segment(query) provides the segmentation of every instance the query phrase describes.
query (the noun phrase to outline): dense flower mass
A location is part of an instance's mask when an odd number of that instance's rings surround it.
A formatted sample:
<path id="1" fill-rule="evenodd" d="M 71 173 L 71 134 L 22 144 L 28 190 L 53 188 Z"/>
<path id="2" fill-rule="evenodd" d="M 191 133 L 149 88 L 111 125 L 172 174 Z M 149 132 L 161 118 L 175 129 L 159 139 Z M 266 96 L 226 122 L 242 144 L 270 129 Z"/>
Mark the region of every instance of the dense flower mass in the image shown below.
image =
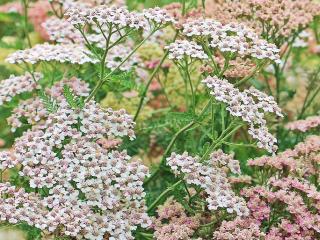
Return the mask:
<path id="1" fill-rule="evenodd" d="M 265 0 L 261 1 L 251 0 L 225 0 L 212 6 L 211 11 L 214 10 L 210 15 L 224 22 L 235 21 L 239 21 L 244 23 L 249 26 L 253 27 L 259 33 L 266 37 L 272 38 L 277 38 L 283 36 L 289 37 L 291 34 L 304 28 L 312 21 L 315 16 L 319 15 L 320 9 L 320 5 L 318 2 L 311 0 Z"/>
<path id="2" fill-rule="evenodd" d="M 320 166 L 319 152 L 320 152 L 320 136 L 311 135 L 306 138 L 305 141 L 299 143 L 292 149 L 288 149 L 276 155 L 272 156 L 264 156 L 248 161 L 248 165 L 253 166 L 267 168 L 272 168 L 278 170 L 287 171 L 295 173 L 301 176 L 307 177 L 311 175 L 316 175 L 318 179 L 319 175 L 320 176 L 319 172 Z"/>
<path id="3" fill-rule="evenodd" d="M 165 204 L 159 207 L 157 212 L 159 216 L 155 220 L 154 227 L 155 231 L 154 238 L 160 240 L 181 239 L 190 239 L 196 230 L 199 226 L 199 221 L 198 217 L 191 217 L 187 216 L 182 205 L 173 200 L 168 200 Z"/>
<path id="4" fill-rule="evenodd" d="M 209 57 L 203 52 L 202 47 L 194 42 L 185 40 L 176 40 L 176 41 L 165 48 L 169 50 L 169 59 L 177 60 L 181 60 L 185 58 L 183 57 L 187 57 L 204 60 L 202 59 L 206 59 Z"/>
<path id="5" fill-rule="evenodd" d="M 318 51 L 320 46 L 320 0 L 221 0 L 195 1 L 89 0 L 24 0 L 0 5 L 0 240 L 13 239 L 12 232 L 19 231 L 28 239 L 59 240 L 320 240 L 320 142 L 319 129 L 320 75 Z"/>
<path id="6" fill-rule="evenodd" d="M 207 195 L 206 201 L 207 201 L 209 210 L 216 210 L 220 208 L 225 208 L 230 213 L 234 212 L 239 216 L 245 216 L 248 214 L 248 210 L 243 199 L 239 197 L 233 192 L 225 171 L 224 172 L 223 167 L 227 167 L 232 173 L 239 174 L 240 172 L 239 162 L 233 159 L 233 155 L 227 155 L 221 151 L 217 151 L 212 153 L 207 163 L 200 163 L 199 158 L 190 156 L 186 153 L 181 155 L 174 153 L 167 159 L 167 163 L 176 175 L 182 175 L 184 179 L 188 184 L 200 186 L 204 190 Z"/>
<path id="7" fill-rule="evenodd" d="M 260 226 L 255 222 L 250 219 L 245 219 L 237 218 L 232 221 L 224 221 L 216 232 L 214 232 L 214 236 L 213 239 L 220 240 L 228 240 L 232 239 L 243 240 L 258 240 L 262 239 L 266 235 L 260 230 Z"/>
<path id="8" fill-rule="evenodd" d="M 164 9 L 162 9 L 158 7 L 154 8 L 146 9 L 143 11 L 143 13 L 146 19 L 150 20 L 148 21 L 153 21 L 157 24 L 166 24 L 171 23 L 171 24 L 175 23 L 175 19 Z"/>
<path id="9" fill-rule="evenodd" d="M 235 23 L 231 23 L 223 25 L 222 23 L 208 19 L 203 20 L 195 20 L 188 22 L 183 25 L 183 32 L 187 37 L 191 37 L 195 39 L 200 37 L 204 37 L 209 40 L 209 44 L 213 49 L 217 49 L 222 53 L 228 53 L 237 54 L 244 57 L 247 56 L 260 60 L 268 60 L 273 61 L 277 63 L 281 62 L 279 54 L 280 50 L 273 44 L 271 44 L 264 40 L 260 39 L 256 33 L 244 25 Z"/>
<path id="10" fill-rule="evenodd" d="M 72 24 L 65 20 L 54 17 L 50 17 L 52 18 L 47 19 L 42 25 L 49 37 L 50 41 L 55 41 L 59 43 L 65 43 L 63 44 L 72 43 L 83 43 L 84 41 L 83 37 L 81 35 L 79 31 L 74 28 Z"/>
<path id="11" fill-rule="evenodd" d="M 313 129 L 319 126 L 320 126 L 320 116 L 313 116 L 309 117 L 304 120 L 299 120 L 291 122 L 286 125 L 286 128 L 290 130 L 296 130 L 301 132 L 305 132 L 309 130 Z"/>
<path id="12" fill-rule="evenodd" d="M 94 24 L 97 23 L 100 25 L 107 24 L 113 24 L 118 26 L 119 28 L 128 27 L 135 29 L 141 29 L 146 28 L 147 22 L 143 15 L 139 13 L 133 12 L 129 12 L 126 8 L 122 7 L 107 7 L 102 5 L 97 7 L 84 9 L 80 8 L 71 8 L 66 12 L 66 16 L 68 16 L 68 20 L 71 24 L 76 25 Z"/>
<path id="13" fill-rule="evenodd" d="M 11 54 L 7 57 L 6 61 L 13 64 L 29 63 L 34 64 L 38 63 L 41 61 L 56 61 L 60 63 L 84 64 L 87 63 L 95 63 L 98 61 L 92 57 L 91 52 L 81 45 L 75 44 L 61 44 L 53 45 L 46 43 L 42 44 L 39 44 L 29 49 L 23 50 L 19 50 Z"/>
<path id="14" fill-rule="evenodd" d="M 103 110 L 93 101 L 86 103 L 83 109 L 72 109 L 67 102 L 62 100 L 56 112 L 48 115 L 44 124 L 37 125 L 23 134 L 15 143 L 13 154 L 14 160 L 23 166 L 18 174 L 29 179 L 30 187 L 34 189 L 49 189 L 48 196 L 42 198 L 38 193 L 26 193 L 22 190 L 12 187 L 5 183 L 1 184 L 1 194 L 8 194 L 6 198 L 1 199 L 1 218 L 12 223 L 16 222 L 25 221 L 32 225 L 50 232 L 58 231 L 58 227 L 65 235 L 83 237 L 90 239 L 102 239 L 106 234 L 112 239 L 133 239 L 131 232 L 137 224 L 147 228 L 149 220 L 145 212 L 144 194 L 142 184 L 148 173 L 147 169 L 137 162 L 127 162 L 130 158 L 125 151 L 114 150 L 110 151 L 101 147 L 96 140 L 104 137 L 113 138 L 127 136 L 131 139 L 134 138 L 133 125 L 132 119 L 123 111 Z M 2 167 L 8 159 L 1 159 Z M 98 213 L 93 209 L 99 209 Z"/>
<path id="15" fill-rule="evenodd" d="M 46 107 L 40 97 L 34 97 L 23 101 L 20 101 L 18 107 L 14 108 L 11 115 L 7 120 L 8 124 L 11 126 L 11 130 L 14 132 L 15 130 L 23 125 L 22 119 L 26 120 L 28 124 L 33 125 L 37 124 L 41 120 L 45 119 L 45 118 L 49 113 Z M 65 86 L 69 86 L 73 93 L 78 96 L 85 97 L 89 95 L 90 90 L 88 84 L 81 80 L 77 78 L 72 78 L 70 79 L 64 79 L 56 83 L 50 88 L 45 89 L 46 94 L 54 99 L 54 101 L 59 102 L 64 101 L 63 88 Z"/>
<path id="16" fill-rule="evenodd" d="M 248 198 L 248 206 L 252 214 L 250 217 L 254 222 L 254 220 L 259 224 L 263 224 L 263 222 L 272 219 L 271 206 L 283 206 L 283 208 L 277 213 L 284 217 L 277 219 L 278 225 L 273 226 L 266 235 L 265 239 L 285 239 L 292 236 L 297 239 L 317 239 L 320 223 L 319 219 L 320 215 L 319 208 L 319 194 L 314 186 L 307 184 L 305 184 L 294 178 L 282 178 L 284 179 L 272 180 L 271 178 L 271 184 L 272 190 L 259 186 L 243 190 L 243 195 Z M 304 194 L 308 194 L 308 198 L 311 200 L 311 204 L 306 203 L 303 196 Z"/>
<path id="17" fill-rule="evenodd" d="M 210 94 L 214 96 L 217 100 L 227 104 L 227 109 L 230 114 L 235 117 L 240 117 L 245 122 L 249 123 L 249 133 L 254 139 L 258 140 L 258 147 L 263 148 L 270 152 L 274 152 L 276 149 L 276 145 L 277 140 L 270 134 L 266 126 L 265 113 L 275 113 L 278 117 L 283 117 L 280 109 L 273 98 L 263 93 L 252 87 L 249 89 L 242 92 L 226 80 L 215 77 L 209 77 L 202 81 L 211 91 Z"/>
<path id="18" fill-rule="evenodd" d="M 15 96 L 25 92 L 30 92 L 34 90 L 39 86 L 37 82 L 42 78 L 42 74 L 40 73 L 34 73 L 33 76 L 29 73 L 25 73 L 25 75 L 20 76 L 16 76 L 12 75 L 7 79 L 1 81 L 0 84 L 0 106 L 7 102 L 10 102 Z"/>

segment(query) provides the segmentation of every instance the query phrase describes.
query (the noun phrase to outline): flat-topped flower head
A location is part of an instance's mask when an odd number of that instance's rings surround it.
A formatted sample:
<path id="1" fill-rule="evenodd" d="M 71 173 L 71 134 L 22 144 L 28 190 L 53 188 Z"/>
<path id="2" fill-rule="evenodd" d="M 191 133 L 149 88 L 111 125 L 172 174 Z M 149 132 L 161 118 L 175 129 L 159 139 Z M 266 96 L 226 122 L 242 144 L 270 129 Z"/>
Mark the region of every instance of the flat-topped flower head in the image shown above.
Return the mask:
<path id="1" fill-rule="evenodd" d="M 29 92 L 31 92 L 39 87 L 40 86 L 36 83 L 42 78 L 42 73 L 34 73 L 33 76 L 28 73 L 24 73 L 26 74 L 21 76 L 17 76 L 11 75 L 8 79 L 2 80 L 0 82 L 0 106 L 7 102 L 11 101 L 13 97 L 22 93 Z"/>
<path id="2" fill-rule="evenodd" d="M 155 7 L 155 8 L 144 9 L 143 12 L 144 15 L 147 20 L 152 21 L 157 24 L 167 25 L 168 24 L 172 24 L 176 23 L 175 19 L 167 12 L 168 11 L 159 7 Z"/>
<path id="3" fill-rule="evenodd" d="M 125 7 L 108 7 L 103 5 L 95 7 L 83 9 L 73 8 L 69 9 L 65 14 L 68 18 L 69 22 L 74 25 L 80 25 L 82 26 L 86 24 L 91 24 L 95 25 L 96 23 L 100 25 L 109 24 L 115 25 L 119 27 L 129 27 L 135 29 L 145 29 L 147 25 L 147 22 L 142 13 L 132 12 L 128 11 Z"/>
<path id="4" fill-rule="evenodd" d="M 320 116 L 311 116 L 307 118 L 302 120 L 298 120 L 288 123 L 285 127 L 290 130 L 295 131 L 305 132 L 310 130 L 315 129 L 320 126 Z"/>
<path id="5" fill-rule="evenodd" d="M 32 48 L 23 50 L 19 50 L 11 54 L 7 57 L 6 61 L 13 64 L 17 64 L 26 63 L 35 64 L 43 61 L 47 62 L 51 61 L 55 61 L 61 63 L 83 64 L 88 63 L 96 63 L 98 60 L 91 55 L 90 51 L 86 49 L 83 45 L 75 44 L 61 44 L 53 45 L 46 43 L 42 44 L 37 44 Z"/>
<path id="6" fill-rule="evenodd" d="M 273 40 L 282 38 L 283 37 L 288 37 L 306 27 L 311 22 L 312 22 L 315 16 L 319 16 L 320 9 L 320 5 L 317 1 L 309 0 L 265 0 L 261 1 L 251 0 L 228 0 L 226 1 L 221 1 L 207 8 L 208 15 L 213 17 L 218 20 L 224 22 L 236 21 L 241 22 L 255 29 L 256 32 L 265 38 L 268 38 Z"/>
<path id="7" fill-rule="evenodd" d="M 270 134 L 266 126 L 265 113 L 275 113 L 279 118 L 283 116 L 280 109 L 272 97 L 270 97 L 254 88 L 251 88 L 242 92 L 226 80 L 215 77 L 208 77 L 202 81 L 210 90 L 210 94 L 216 98 L 217 100 L 227 104 L 227 109 L 230 114 L 235 117 L 240 117 L 245 122 L 249 124 L 249 129 L 248 133 L 255 139 L 258 140 L 258 147 L 263 148 L 270 152 L 274 152 L 277 148 L 276 145 L 277 139 Z"/>
<path id="8" fill-rule="evenodd" d="M 237 23 L 231 23 L 223 25 L 223 24 L 217 21 L 209 19 L 198 19 L 185 23 L 183 26 L 183 33 L 185 36 L 193 38 L 196 41 L 201 42 L 201 40 L 198 40 L 204 38 L 209 41 L 209 46 L 214 50 L 218 50 L 222 53 L 229 53 L 236 54 L 242 57 L 247 57 L 249 56 L 255 59 L 262 60 L 269 60 L 280 64 L 280 58 L 279 54 L 280 50 L 273 44 L 271 44 L 264 40 L 259 38 L 257 34 L 252 30 L 246 27 L 245 25 Z"/>
<path id="9" fill-rule="evenodd" d="M 78 30 L 74 28 L 74 26 L 67 21 L 65 20 L 54 17 L 50 17 L 46 21 L 42 23 L 42 26 L 45 30 L 48 35 L 50 40 L 59 43 L 66 43 L 64 44 L 71 43 L 84 43 L 84 39 L 83 38 Z"/>
<path id="10" fill-rule="evenodd" d="M 203 51 L 202 47 L 196 43 L 192 41 L 184 40 L 177 40 L 164 48 L 169 50 L 169 59 L 176 60 L 181 60 L 185 58 L 186 57 L 193 59 L 197 59 L 204 60 L 208 58 L 207 54 Z"/>
<path id="11" fill-rule="evenodd" d="M 42 123 L 34 126 L 17 139 L 13 147 L 12 156 L 5 153 L 0 154 L 0 167 L 4 166 L 9 167 L 13 155 L 16 164 L 23 166 L 19 172 L 20 176 L 28 178 L 30 187 L 38 189 L 46 189 L 47 194 L 43 197 L 36 193 L 27 193 L 22 189 L 18 189 L 6 183 L 0 183 L 0 194 L 5 197 L 0 199 L 0 218 L 11 223 L 26 222 L 30 225 L 51 232 L 58 232 L 63 236 L 68 236 L 80 239 L 83 238 L 91 240 L 102 239 L 106 236 L 115 239 L 134 239 L 132 232 L 139 226 L 146 228 L 152 223 L 146 212 L 145 195 L 143 187 L 143 180 L 148 174 L 148 169 L 137 161 L 132 160 L 125 150 L 121 151 L 117 149 L 119 141 L 110 149 L 103 147 L 98 139 L 110 139 L 114 140 L 127 136 L 131 139 L 135 138 L 133 130 L 134 124 L 131 117 L 123 110 L 115 111 L 111 109 L 104 110 L 95 101 L 90 101 L 84 104 L 83 108 L 71 108 L 65 99 L 60 98 L 57 111 L 48 114 Z M 59 92 L 58 85 L 55 90 L 50 89 L 52 94 Z"/>
<path id="12" fill-rule="evenodd" d="M 240 173 L 239 161 L 233 159 L 233 155 L 227 155 L 221 151 L 213 152 L 207 163 L 200 163 L 198 157 L 192 157 L 186 152 L 181 155 L 174 153 L 167 159 L 167 163 L 175 175 L 183 176 L 183 178 L 189 185 L 196 185 L 202 188 L 207 195 L 206 200 L 208 204 L 208 209 L 214 211 L 221 208 L 226 209 L 228 213 L 235 213 L 239 216 L 244 216 L 248 215 L 248 210 L 243 199 L 239 197 L 233 192 L 226 173 L 223 167 L 229 168 L 232 173 Z"/>

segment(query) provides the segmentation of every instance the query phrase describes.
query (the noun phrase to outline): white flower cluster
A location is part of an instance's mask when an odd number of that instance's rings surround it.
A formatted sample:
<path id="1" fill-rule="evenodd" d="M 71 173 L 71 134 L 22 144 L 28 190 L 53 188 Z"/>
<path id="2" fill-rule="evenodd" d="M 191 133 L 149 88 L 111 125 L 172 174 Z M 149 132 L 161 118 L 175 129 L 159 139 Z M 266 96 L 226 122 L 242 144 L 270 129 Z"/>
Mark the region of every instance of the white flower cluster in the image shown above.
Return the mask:
<path id="1" fill-rule="evenodd" d="M 174 18 L 164 9 L 159 7 L 155 7 L 155 8 L 144 9 L 143 12 L 145 18 L 158 24 L 175 24 L 176 22 Z"/>
<path id="2" fill-rule="evenodd" d="M 130 161 L 131 157 L 127 155 L 126 151 L 108 150 L 96 142 L 100 139 L 128 136 L 131 140 L 134 136 L 132 118 L 123 111 L 102 110 L 94 101 L 87 102 L 83 109 L 72 109 L 65 101 L 61 101 L 57 111 L 48 115 L 44 123 L 36 126 L 24 133 L 22 137 L 17 139 L 13 148 L 13 154 L 17 162 L 22 165 L 20 176 L 28 178 L 30 187 L 37 189 L 46 189 L 47 196 L 43 197 L 35 193 L 25 193 L 23 189 L 16 189 L 5 183 L 0 185 L 0 219 L 15 223 L 24 221 L 31 225 L 50 232 L 56 232 L 79 239 L 101 240 L 107 237 L 111 240 L 126 239 L 134 239 L 132 233 L 139 225 L 144 228 L 148 227 L 151 222 L 146 212 L 144 197 L 143 180 L 148 174 L 148 168 L 135 161 Z"/>
<path id="3" fill-rule="evenodd" d="M 257 34 L 252 30 L 248 28 L 241 24 L 235 23 L 231 23 L 224 25 L 214 20 L 209 19 L 201 20 L 195 20 L 188 22 L 183 25 L 183 33 L 188 37 L 198 38 L 199 37 L 205 37 L 209 39 L 209 45 L 213 48 L 218 50 L 223 53 L 235 53 L 241 56 L 250 56 L 257 59 L 270 60 L 279 63 L 281 62 L 279 54 L 280 50 L 273 44 L 271 44 L 264 40 L 259 38 Z"/>
<path id="4" fill-rule="evenodd" d="M 24 73 L 26 74 L 21 76 L 17 76 L 11 75 L 8 79 L 2 80 L 0 82 L 0 106 L 7 102 L 11 101 L 13 97 L 22 93 L 26 92 L 30 92 L 36 89 L 38 86 L 37 82 L 43 77 L 41 73 L 34 73 L 34 80 L 30 73 Z"/>
<path id="5" fill-rule="evenodd" d="M 262 109 L 266 112 L 274 113 L 278 116 L 280 117 L 284 117 L 281 109 L 276 102 L 273 96 L 270 96 L 258 90 L 252 86 L 248 89 L 244 90 L 245 93 L 252 96 L 252 97 L 257 99 L 257 102 L 258 108 Z"/>
<path id="6" fill-rule="evenodd" d="M 196 43 L 192 41 L 184 40 L 177 40 L 164 48 L 169 50 L 169 59 L 176 60 L 180 60 L 186 57 L 194 58 L 202 60 L 207 59 L 208 57 L 203 50 L 201 46 Z"/>
<path id="7" fill-rule="evenodd" d="M 106 58 L 106 65 L 109 69 L 113 70 L 117 68 L 120 63 L 130 54 L 132 50 L 128 45 L 120 44 L 119 44 L 110 49 Z M 135 52 L 127 61 L 126 61 L 121 65 L 119 69 L 122 71 L 129 71 L 133 66 L 138 64 L 141 61 Z"/>
<path id="8" fill-rule="evenodd" d="M 6 120 L 11 127 L 11 131 L 16 131 L 16 129 L 22 126 L 22 119 L 25 119 L 29 124 L 33 125 L 37 123 L 42 120 L 49 114 L 41 99 L 39 97 L 35 97 L 22 101 L 20 101 L 18 106 L 12 111 L 12 115 Z M 83 81 L 74 77 L 70 79 L 64 79 L 56 83 L 50 88 L 45 89 L 47 95 L 51 97 L 54 101 L 59 102 L 64 101 L 63 90 L 63 86 L 69 86 L 75 95 L 84 97 L 88 96 L 90 92 L 89 85 Z"/>
<path id="9" fill-rule="evenodd" d="M 68 44 L 69 43 L 83 43 L 84 39 L 83 38 L 78 30 L 74 28 L 74 26 L 67 21 L 56 17 L 51 17 L 46 20 L 46 21 L 42 23 L 42 27 L 46 30 L 46 32 L 48 35 L 50 40 L 53 41 L 60 43 Z"/>
<path id="10" fill-rule="evenodd" d="M 258 147 L 263 148 L 270 152 L 275 152 L 277 148 L 276 144 L 278 140 L 270 134 L 266 126 L 265 113 L 268 112 L 275 113 L 279 116 L 282 116 L 281 110 L 273 99 L 262 93 L 256 89 L 252 88 L 243 92 L 236 88 L 230 83 L 226 80 L 215 77 L 208 77 L 202 81 L 211 91 L 210 94 L 216 98 L 216 100 L 220 101 L 228 105 L 227 109 L 231 115 L 237 117 L 241 117 L 243 121 L 248 122 L 250 126 L 248 132 L 253 138 L 258 140 Z"/>
<path id="11" fill-rule="evenodd" d="M 72 8 L 67 11 L 65 15 L 67 16 L 70 23 L 74 25 L 80 25 L 91 24 L 95 25 L 95 22 L 99 23 L 99 25 L 110 24 L 117 25 L 119 28 L 128 27 L 135 29 L 143 29 L 147 26 L 147 22 L 142 13 L 130 12 L 124 7 L 116 7 L 98 6 L 91 8 Z"/>
<path id="12" fill-rule="evenodd" d="M 0 171 L 5 171 L 3 170 L 9 169 L 15 167 L 18 163 L 16 159 L 14 157 L 11 151 L 0 151 Z"/>
<path id="13" fill-rule="evenodd" d="M 186 153 L 181 155 L 174 153 L 167 159 L 167 163 L 176 175 L 183 175 L 184 180 L 189 184 L 193 184 L 202 187 L 207 195 L 206 201 L 207 201 L 209 210 L 216 210 L 219 208 L 225 208 L 228 213 L 235 213 L 239 216 L 248 216 L 249 211 L 244 200 L 240 197 L 235 195 L 228 180 L 226 172 L 221 168 L 224 166 L 228 166 L 235 173 L 239 173 L 240 171 L 239 163 L 233 159 L 233 156 L 225 154 L 221 151 L 213 153 L 208 161 L 204 164 L 199 162 L 199 158 L 190 156 Z"/>
<path id="14" fill-rule="evenodd" d="M 90 51 L 83 46 L 78 44 L 61 44 L 53 45 L 46 43 L 36 45 L 32 48 L 23 50 L 19 50 L 9 55 L 6 60 L 8 62 L 14 64 L 14 63 L 19 64 L 24 62 L 32 64 L 35 64 L 41 61 L 56 61 L 62 63 L 68 62 L 74 64 L 96 63 L 99 60 L 92 58 Z"/>

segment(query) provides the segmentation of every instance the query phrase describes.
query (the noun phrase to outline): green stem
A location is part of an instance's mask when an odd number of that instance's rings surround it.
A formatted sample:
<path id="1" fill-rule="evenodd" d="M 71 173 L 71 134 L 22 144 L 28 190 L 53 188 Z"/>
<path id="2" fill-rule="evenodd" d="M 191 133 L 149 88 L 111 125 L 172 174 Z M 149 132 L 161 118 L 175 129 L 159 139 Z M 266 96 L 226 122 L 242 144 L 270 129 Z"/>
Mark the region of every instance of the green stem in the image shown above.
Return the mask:
<path id="1" fill-rule="evenodd" d="M 166 51 L 160 62 L 156 68 L 155 68 L 150 76 L 144 89 L 141 95 L 140 101 L 138 106 L 137 111 L 134 117 L 134 121 L 136 121 L 142 108 L 144 101 L 148 91 L 150 85 L 154 77 L 157 73 L 166 59 L 169 53 L 169 52 L 167 49 Z M 174 42 L 178 35 L 178 31 L 177 31 L 173 40 L 173 42 Z"/>
<path id="2" fill-rule="evenodd" d="M 147 185 L 159 174 L 161 167 L 164 167 L 166 163 L 166 158 L 179 136 L 184 132 L 189 129 L 195 124 L 198 122 L 195 120 L 193 120 L 182 128 L 174 135 L 166 149 L 164 153 L 161 161 L 159 166 L 144 183 L 145 187 Z M 200 113 L 199 116 L 200 117 L 205 113 L 210 105 L 211 101 L 211 98 Z"/>
<path id="3" fill-rule="evenodd" d="M 86 100 L 86 102 L 88 102 L 94 97 L 96 93 L 100 88 L 104 82 L 105 68 L 106 68 L 105 63 L 109 47 L 111 36 L 112 29 L 112 25 L 113 24 L 109 25 L 109 34 L 108 36 L 102 35 L 104 36 L 106 41 L 105 45 L 105 49 L 104 53 L 100 62 L 100 73 L 99 80 L 97 84 Z M 98 24 L 99 29 L 100 27 L 101 32 L 103 32 L 103 31 L 100 25 Z"/>
<path id="4" fill-rule="evenodd" d="M 191 107 L 192 105 L 192 111 L 194 114 L 195 110 L 196 102 L 195 98 L 195 94 L 193 86 L 191 79 L 191 77 L 189 72 L 188 63 L 186 59 L 185 64 L 186 64 L 185 66 L 185 70 L 187 78 L 190 88 L 192 100 Z"/>
<path id="5" fill-rule="evenodd" d="M 201 162 L 203 162 L 206 158 L 207 160 L 208 155 L 227 139 L 229 137 L 240 128 L 244 125 L 241 124 L 237 126 L 228 133 L 228 132 L 233 125 L 233 123 L 231 123 L 225 131 L 221 133 L 220 137 L 215 141 L 214 141 L 202 157 L 200 161 Z"/>
<path id="6" fill-rule="evenodd" d="M 157 207 L 158 203 L 162 201 L 167 195 L 168 194 L 172 191 L 175 190 L 173 189 L 184 181 L 180 180 L 168 188 L 163 192 L 159 195 L 159 196 L 150 206 L 147 211 L 149 213 L 155 208 Z"/>
<path id="7" fill-rule="evenodd" d="M 29 34 L 28 27 L 28 10 L 29 4 L 28 0 L 22 0 L 23 12 L 24 28 L 25 36 L 27 39 L 28 45 L 30 49 L 32 46 Z"/>
<path id="8" fill-rule="evenodd" d="M 128 54 L 125 58 L 114 70 L 109 73 L 107 77 L 111 76 L 113 73 L 120 69 L 120 67 L 135 53 L 149 38 L 158 30 L 157 28 L 155 29 L 145 38 Z"/>

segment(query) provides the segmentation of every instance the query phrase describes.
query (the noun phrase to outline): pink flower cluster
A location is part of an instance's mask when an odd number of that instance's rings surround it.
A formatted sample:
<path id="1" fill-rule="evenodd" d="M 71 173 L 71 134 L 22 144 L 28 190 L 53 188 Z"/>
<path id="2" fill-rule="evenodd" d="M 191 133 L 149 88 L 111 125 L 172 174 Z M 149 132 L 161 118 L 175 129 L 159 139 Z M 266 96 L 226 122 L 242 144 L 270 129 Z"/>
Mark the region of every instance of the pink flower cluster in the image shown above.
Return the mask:
<path id="1" fill-rule="evenodd" d="M 196 185 L 201 187 L 207 195 L 206 201 L 207 201 L 209 210 L 217 210 L 218 208 L 222 208 L 226 209 L 228 213 L 235 213 L 239 216 L 244 216 L 248 215 L 248 210 L 243 199 L 235 195 L 228 180 L 224 167 L 226 167 L 233 173 L 240 174 L 240 169 L 238 161 L 233 159 L 233 155 L 228 155 L 220 151 L 219 151 L 213 153 L 207 163 L 200 163 L 199 158 L 190 156 L 186 153 L 181 155 L 174 153 L 167 159 L 167 163 L 175 175 L 181 175 L 186 182 L 191 185 Z"/>
<path id="2" fill-rule="evenodd" d="M 309 117 L 304 120 L 299 120 L 291 122 L 286 125 L 286 128 L 290 130 L 296 130 L 301 132 L 305 132 L 309 130 L 317 127 L 320 126 L 320 116 L 312 116 L 310 117 Z"/>
<path id="3" fill-rule="evenodd" d="M 250 124 L 249 133 L 253 138 L 258 140 L 258 147 L 263 148 L 270 152 L 274 152 L 277 148 L 276 144 L 277 140 L 269 132 L 266 126 L 265 113 L 269 112 L 274 113 L 279 117 L 283 116 L 280 109 L 272 97 L 265 94 L 252 87 L 248 90 L 242 92 L 226 80 L 215 77 L 208 77 L 202 81 L 211 91 L 210 94 L 216 98 L 217 100 L 227 104 L 227 109 L 232 116 L 241 117 L 243 121 Z"/>
<path id="4" fill-rule="evenodd" d="M 177 40 L 164 48 L 169 50 L 169 59 L 176 60 L 182 60 L 186 57 L 203 60 L 208 58 L 207 54 L 203 51 L 202 47 L 196 43 L 192 41 L 184 40 Z"/>
<path id="5" fill-rule="evenodd" d="M 187 216 L 182 205 L 173 200 L 168 200 L 165 204 L 159 207 L 157 212 L 159 216 L 155 219 L 154 226 L 154 231 L 155 229 L 154 235 L 155 239 L 162 240 L 180 240 L 191 239 L 191 238 L 195 231 L 199 226 L 199 221 L 198 217 L 191 217 Z"/>
<path id="6" fill-rule="evenodd" d="M 293 178 L 282 178 L 278 179 L 270 179 L 270 190 L 264 187 L 258 186 L 242 190 L 242 194 L 248 199 L 248 206 L 251 211 L 251 215 L 250 218 L 255 220 L 259 224 L 263 224 L 263 220 L 270 223 L 265 239 L 271 240 L 290 239 L 317 239 L 320 229 L 319 193 L 314 186 L 301 182 L 297 179 Z M 304 194 L 307 194 L 308 200 L 308 204 L 304 199 Z"/>
<path id="7" fill-rule="evenodd" d="M 11 125 L 11 129 L 13 132 L 18 128 L 22 126 L 22 118 L 27 120 L 28 124 L 34 125 L 34 124 L 38 123 L 42 120 L 49 114 L 41 99 L 38 97 L 33 97 L 33 98 L 21 101 L 20 101 L 18 106 L 12 111 L 12 115 L 7 119 L 9 125 Z M 64 100 L 63 91 L 63 86 L 69 86 L 75 95 L 85 97 L 89 95 L 90 90 L 88 84 L 84 82 L 77 78 L 73 78 L 69 79 L 64 79 L 56 83 L 50 88 L 45 89 L 46 94 L 51 97 L 53 101 L 60 102 Z"/>
<path id="8" fill-rule="evenodd" d="M 257 32 L 264 35 L 264 36 L 273 34 L 273 37 L 277 38 L 283 36 L 288 37 L 293 33 L 307 26 L 312 21 L 315 16 L 319 15 L 320 9 L 320 5 L 318 2 L 311 0 L 256 0 L 229 0 L 225 1 L 222 1 L 214 6 L 215 10 L 212 14 L 218 19 L 224 22 L 235 21 L 239 21 L 255 28 Z"/>
<path id="9" fill-rule="evenodd" d="M 261 240 L 266 235 L 260 230 L 260 226 L 255 222 L 250 219 L 236 218 L 234 220 L 230 221 L 223 221 L 220 227 L 214 233 L 213 239 L 216 240 Z"/>
<path id="10" fill-rule="evenodd" d="M 273 44 L 271 44 L 266 41 L 259 38 L 257 34 L 243 25 L 244 24 L 231 23 L 224 25 L 222 23 L 209 19 L 205 19 L 203 20 L 195 20 L 188 22 L 183 25 L 183 34 L 187 36 L 195 39 L 199 39 L 199 37 L 204 37 L 209 40 L 209 44 L 214 50 L 216 49 L 223 53 L 231 53 L 236 54 L 243 57 L 250 56 L 256 59 L 261 60 L 270 60 L 279 63 L 281 62 L 279 54 L 280 50 Z"/>
<path id="11" fill-rule="evenodd" d="M 17 76 L 11 75 L 8 79 L 2 80 L 0 82 L 0 106 L 7 102 L 10 102 L 14 96 L 27 92 L 31 92 L 39 87 L 40 86 L 36 83 L 42 78 L 42 73 L 34 73 L 34 76 L 28 73 L 24 73 L 26 74 L 21 76 Z M 34 77 L 35 79 L 32 78 Z"/>
<path id="12" fill-rule="evenodd" d="M 77 44 L 61 44 L 53 45 L 46 43 L 36 45 L 32 48 L 23 50 L 19 50 L 9 55 L 6 60 L 8 62 L 14 64 L 28 63 L 33 64 L 39 63 L 41 61 L 56 61 L 62 63 L 68 62 L 74 64 L 96 63 L 98 59 L 94 59 L 90 52 L 84 46 Z"/>
<path id="13" fill-rule="evenodd" d="M 151 221 L 146 213 L 146 208 L 144 198 L 143 180 L 148 174 L 147 168 L 136 161 L 128 161 L 132 158 L 125 151 L 111 150 L 101 147 L 97 140 L 109 138 L 113 139 L 126 136 L 133 140 L 134 136 L 132 119 L 124 110 L 116 111 L 110 109 L 104 110 L 94 101 L 87 102 L 82 109 L 72 109 L 65 100 L 61 100 L 57 111 L 48 115 L 43 124 L 34 126 L 15 141 L 12 152 L 14 161 L 22 166 L 19 175 L 28 180 L 30 186 L 35 192 L 27 193 L 22 189 L 18 189 L 6 183 L 0 184 L 0 216 L 1 220 L 15 223 L 23 221 L 32 226 L 51 232 L 59 232 L 63 235 L 94 240 L 106 238 L 113 239 L 134 239 L 132 233 L 139 225 L 144 228 L 150 225 Z M 7 154 L 1 154 L 1 163 L 11 162 L 12 158 Z M 37 192 L 45 193 L 44 197 Z"/>
<path id="14" fill-rule="evenodd" d="M 289 149 L 276 155 L 272 156 L 263 156 L 253 160 L 249 160 L 248 163 L 249 166 L 265 167 L 270 167 L 276 170 L 282 170 L 284 171 L 289 170 L 289 172 L 295 173 L 299 175 L 304 176 L 314 175 L 319 176 L 320 160 L 319 154 L 320 150 L 320 136 L 308 136 L 305 141 L 298 144 L 292 149 Z"/>
<path id="15" fill-rule="evenodd" d="M 79 31 L 73 27 L 73 25 L 68 22 L 68 21 L 54 17 L 50 17 L 46 21 L 42 23 L 42 26 L 45 30 L 49 37 L 49 40 L 54 41 L 60 43 L 68 44 L 71 43 L 81 43 L 85 42 Z"/>

